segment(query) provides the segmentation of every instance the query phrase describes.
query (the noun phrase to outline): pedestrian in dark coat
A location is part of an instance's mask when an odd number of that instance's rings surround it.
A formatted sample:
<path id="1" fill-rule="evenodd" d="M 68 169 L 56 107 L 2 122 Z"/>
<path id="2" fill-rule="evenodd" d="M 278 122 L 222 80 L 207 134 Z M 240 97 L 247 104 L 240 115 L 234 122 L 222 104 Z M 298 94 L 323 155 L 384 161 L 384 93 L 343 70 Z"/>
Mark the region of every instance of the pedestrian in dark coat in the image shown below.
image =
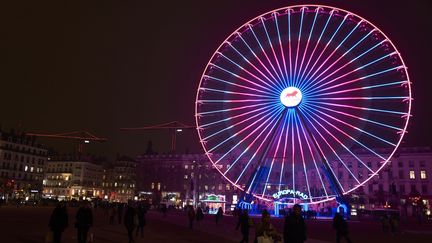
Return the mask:
<path id="1" fill-rule="evenodd" d="M 290 215 L 289 215 L 285 218 L 284 231 L 284 242 L 287 243 L 302 243 L 307 240 L 306 233 L 306 225 L 302 216 L 301 211 L 301 206 L 297 204 L 293 205 L 293 210 Z"/>
<path id="2" fill-rule="evenodd" d="M 93 223 L 93 216 L 92 211 L 90 207 L 90 203 L 89 202 L 85 202 L 83 206 L 79 208 L 76 214 L 76 221 L 75 226 L 77 229 L 77 235 L 78 243 L 87 243 L 87 238 L 90 227 L 92 227 Z"/>
<path id="3" fill-rule="evenodd" d="M 249 217 L 248 212 L 245 208 L 241 214 L 238 221 L 236 228 L 237 231 L 240 227 L 240 230 L 242 234 L 242 240 L 239 242 L 241 243 L 245 242 L 248 243 L 249 241 L 249 230 L 251 226 L 251 220 Z"/>
<path id="4" fill-rule="evenodd" d="M 117 206 L 117 210 L 118 224 L 121 224 L 123 215 L 124 205 L 123 203 L 119 203 Z"/>
<path id="5" fill-rule="evenodd" d="M 133 236 L 133 232 L 135 228 L 138 224 L 139 223 L 138 216 L 135 209 L 130 205 L 128 205 L 124 216 L 124 224 L 126 228 L 128 233 L 129 243 L 133 243 L 134 241 Z"/>
<path id="6" fill-rule="evenodd" d="M 217 212 L 215 216 L 216 225 L 217 223 L 218 225 L 218 222 L 222 219 L 223 215 L 223 211 L 222 207 L 219 207 Z"/>
<path id="7" fill-rule="evenodd" d="M 188 210 L 187 213 L 188 217 L 189 227 L 191 230 L 193 227 L 193 221 L 194 221 L 196 216 L 195 211 L 193 207 L 194 206 L 189 205 L 191 206 L 188 206 Z"/>
<path id="8" fill-rule="evenodd" d="M 348 235 L 348 226 L 346 221 L 340 213 L 336 213 L 333 220 L 333 227 L 336 231 L 336 242 L 339 243 L 341 238 L 343 237 L 349 243 L 351 243 L 351 241 Z"/>
<path id="9" fill-rule="evenodd" d="M 146 226 L 146 221 L 145 217 L 146 211 L 145 207 L 142 205 L 137 208 L 138 225 L 136 231 L 136 236 L 138 236 L 140 230 L 141 234 L 141 237 L 143 237 L 143 231 L 145 224 Z"/>
<path id="10" fill-rule="evenodd" d="M 59 202 L 55 209 L 53 211 L 50 218 L 49 225 L 50 228 L 53 233 L 53 243 L 60 243 L 61 241 L 61 237 L 62 233 L 68 225 L 68 215 L 65 203 L 63 202 Z"/>
<path id="11" fill-rule="evenodd" d="M 196 216 L 197 223 L 201 222 L 200 221 L 204 219 L 204 214 L 201 208 L 202 207 L 198 207 L 197 209 Z"/>

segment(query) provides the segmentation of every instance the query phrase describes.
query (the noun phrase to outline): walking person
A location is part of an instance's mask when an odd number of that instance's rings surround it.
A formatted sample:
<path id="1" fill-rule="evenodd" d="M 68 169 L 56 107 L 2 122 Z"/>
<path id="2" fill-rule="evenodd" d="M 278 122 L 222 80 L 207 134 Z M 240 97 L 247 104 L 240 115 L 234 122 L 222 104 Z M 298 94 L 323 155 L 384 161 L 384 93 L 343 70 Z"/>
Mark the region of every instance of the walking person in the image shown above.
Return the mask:
<path id="1" fill-rule="evenodd" d="M 88 232 L 90 228 L 93 224 L 93 215 L 92 211 L 90 207 L 90 202 L 84 202 L 84 205 L 79 208 L 76 214 L 76 221 L 75 226 L 77 229 L 77 235 L 78 243 L 87 243 L 87 240 Z"/>
<path id="2" fill-rule="evenodd" d="M 138 225 L 136 231 L 136 235 L 137 237 L 140 231 L 141 233 L 141 237 L 143 237 L 143 231 L 144 227 L 146 224 L 145 216 L 146 212 L 144 205 L 140 205 L 137 209 Z"/>
<path id="3" fill-rule="evenodd" d="M 123 203 L 119 203 L 117 206 L 117 210 L 118 224 L 121 224 L 123 215 L 124 205 Z"/>
<path id="4" fill-rule="evenodd" d="M 397 234 L 399 231 L 399 215 L 396 213 L 395 213 L 391 215 L 390 220 L 390 224 L 391 232 L 393 236 Z"/>
<path id="5" fill-rule="evenodd" d="M 195 220 L 196 214 L 195 216 L 195 211 L 193 207 L 194 206 L 189 205 L 187 213 L 188 217 L 189 227 L 189 229 L 193 229 L 193 221 Z"/>
<path id="6" fill-rule="evenodd" d="M 59 202 L 56 207 L 53 211 L 50 218 L 49 222 L 49 226 L 53 234 L 53 243 L 61 243 L 61 238 L 63 231 L 67 228 L 68 224 L 68 215 L 65 203 L 63 202 Z"/>
<path id="7" fill-rule="evenodd" d="M 124 216 L 124 224 L 126 228 L 128 233 L 129 243 L 133 243 L 134 241 L 133 236 L 133 232 L 136 226 L 137 226 L 139 222 L 138 216 L 135 209 L 130 205 L 128 205 Z"/>
<path id="8" fill-rule="evenodd" d="M 255 232 L 256 234 L 255 238 L 255 242 L 261 243 L 262 242 L 277 242 L 281 241 L 281 237 L 278 233 L 275 228 L 270 222 L 270 215 L 267 210 L 263 210 L 262 215 L 261 221 L 257 224 Z"/>
<path id="9" fill-rule="evenodd" d="M 381 219 L 382 228 L 384 233 L 387 234 L 389 232 L 390 222 L 389 218 L 387 214 L 385 214 Z"/>
<path id="10" fill-rule="evenodd" d="M 346 242 L 350 243 L 352 242 L 349 237 L 348 234 L 348 225 L 346 221 L 340 213 L 336 213 L 333 220 L 333 227 L 336 231 L 336 242 L 339 243 L 340 243 L 340 240 L 342 237 L 345 238 Z"/>
<path id="11" fill-rule="evenodd" d="M 299 204 L 295 204 L 292 209 L 292 212 L 285 218 L 284 231 L 284 242 L 287 243 L 301 243 L 305 242 L 307 238 L 306 233 L 306 225 L 302 216 L 301 210 L 302 210 L 300 205 Z"/>
<path id="12" fill-rule="evenodd" d="M 108 210 L 109 218 L 109 223 L 110 225 L 114 225 L 115 217 L 116 213 L 117 215 L 117 210 L 116 205 L 113 204 L 109 206 L 109 212 Z"/>
<path id="13" fill-rule="evenodd" d="M 218 225 L 218 222 L 222 219 L 223 215 L 223 211 L 222 207 L 219 207 L 217 212 L 215 216 L 216 225 L 217 223 Z"/>
<path id="14" fill-rule="evenodd" d="M 244 209 L 242 213 L 238 212 L 237 213 L 241 215 L 238 218 L 238 222 L 236 228 L 237 231 L 240 227 L 240 229 L 242 236 L 242 240 L 239 242 L 242 243 L 244 242 L 249 243 L 249 230 L 252 225 L 252 221 L 250 218 L 246 209 Z"/>
<path id="15" fill-rule="evenodd" d="M 204 216 L 204 214 L 200 206 L 199 208 L 198 206 L 196 214 L 196 220 L 198 225 L 200 221 L 203 220 Z"/>

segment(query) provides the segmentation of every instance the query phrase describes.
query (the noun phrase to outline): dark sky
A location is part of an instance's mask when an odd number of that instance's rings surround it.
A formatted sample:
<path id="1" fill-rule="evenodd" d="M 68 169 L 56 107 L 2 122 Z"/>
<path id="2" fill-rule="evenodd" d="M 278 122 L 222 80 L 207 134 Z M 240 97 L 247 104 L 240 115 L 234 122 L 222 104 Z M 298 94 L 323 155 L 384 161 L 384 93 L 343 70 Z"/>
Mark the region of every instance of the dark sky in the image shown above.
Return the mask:
<path id="1" fill-rule="evenodd" d="M 240 0 L 160 1 L 87 1 L 66 3 L 59 1 L 30 1 L 26 4 L 20 1 L 15 5 L 0 5 L 1 53 L 0 123 L 5 131 L 21 124 L 24 131 L 52 133 L 79 130 L 87 130 L 110 140 L 106 143 L 87 147 L 88 152 L 111 155 L 118 152 L 135 155 L 144 151 L 148 140 L 152 139 L 157 151 L 162 152 L 169 150 L 170 137 L 168 131 L 125 133 L 119 131 L 119 127 L 131 127 L 177 120 L 194 125 L 194 105 L 196 91 L 201 74 L 210 57 L 222 41 L 234 30 L 256 16 L 273 9 L 301 3 L 321 3 L 349 10 L 365 18 L 379 27 L 396 45 L 409 68 L 414 93 L 413 116 L 405 141 L 405 145 L 432 145 L 432 108 L 429 99 L 432 88 L 431 72 L 432 66 L 432 38 L 431 1 L 404 1 L 400 5 L 394 1 L 286 1 L 281 0 L 261 1 Z M 179 137 L 179 151 L 184 151 L 188 147 L 191 152 L 201 152 L 195 130 L 189 130 Z M 45 143 L 63 150 L 73 150 L 72 144 L 54 140 L 40 140 Z"/>

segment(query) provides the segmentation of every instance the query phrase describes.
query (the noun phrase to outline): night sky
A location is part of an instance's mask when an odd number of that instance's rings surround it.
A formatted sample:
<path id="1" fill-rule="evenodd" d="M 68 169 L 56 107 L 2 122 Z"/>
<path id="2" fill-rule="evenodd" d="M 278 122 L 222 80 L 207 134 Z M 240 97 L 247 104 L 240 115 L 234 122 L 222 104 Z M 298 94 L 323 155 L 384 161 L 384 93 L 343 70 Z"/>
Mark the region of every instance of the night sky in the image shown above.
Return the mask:
<path id="1" fill-rule="evenodd" d="M 346 9 L 365 18 L 380 28 L 394 43 L 401 53 L 407 65 L 413 86 L 413 117 L 404 140 L 405 145 L 432 145 L 432 110 L 430 101 L 432 86 L 431 74 L 432 64 L 432 36 L 432 1 L 408 1 L 398 4 L 393 1 L 248 1 L 244 0 L 186 1 L 116 1 L 88 1 L 65 3 L 58 1 L 29 1 L 28 5 L 20 1 L 13 6 L 2 3 L 0 16 L 1 36 L 0 42 L 2 63 L 1 68 L 0 122 L 4 131 L 21 126 L 25 132 L 57 133 L 78 130 L 86 130 L 111 140 L 103 144 L 89 145 L 85 151 L 111 156 L 117 153 L 135 155 L 144 152 L 149 139 L 153 140 L 155 151 L 164 152 L 169 150 L 170 136 L 168 131 L 140 132 L 120 132 L 119 127 L 134 127 L 177 120 L 193 125 L 195 96 L 200 77 L 210 57 L 223 40 L 237 28 L 256 16 L 276 8 L 302 3 L 319 3 Z M 184 131 L 179 138 L 178 151 L 202 152 L 195 130 Z M 73 143 L 59 140 L 38 140 L 62 151 L 70 151 L 74 149 Z"/>

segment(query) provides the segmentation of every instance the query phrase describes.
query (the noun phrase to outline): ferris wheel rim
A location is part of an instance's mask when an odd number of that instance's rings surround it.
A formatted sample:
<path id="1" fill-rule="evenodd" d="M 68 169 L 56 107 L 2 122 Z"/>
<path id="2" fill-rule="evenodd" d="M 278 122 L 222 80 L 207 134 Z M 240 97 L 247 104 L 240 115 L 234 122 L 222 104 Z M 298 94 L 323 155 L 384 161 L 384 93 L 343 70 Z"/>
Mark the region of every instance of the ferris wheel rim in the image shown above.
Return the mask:
<path id="1" fill-rule="evenodd" d="M 365 184 L 377 175 L 389 162 L 399 148 L 402 141 L 407 130 L 411 115 L 412 103 L 412 99 L 411 80 L 408 73 L 406 64 L 399 51 L 390 38 L 378 27 L 366 19 L 348 10 L 327 5 L 313 4 L 302 4 L 298 5 L 294 5 L 271 10 L 251 19 L 243 24 L 235 30 L 218 46 L 216 50 L 209 59 L 201 76 L 196 95 L 195 110 L 195 121 L 201 145 L 213 166 L 223 177 L 225 179 L 234 186 L 243 191 L 246 190 L 234 182 L 223 173 L 216 165 L 204 142 L 200 131 L 199 114 L 198 110 L 200 89 L 209 67 L 216 56 L 223 46 L 238 33 L 241 29 L 255 21 L 266 16 L 283 11 L 290 11 L 293 9 L 309 7 L 319 11 L 320 8 L 325 9 L 329 9 L 346 13 L 356 17 L 362 21 L 364 21 L 378 31 L 396 52 L 398 57 L 402 64 L 407 81 L 408 99 L 408 104 L 405 121 L 399 138 L 394 148 L 388 156 L 386 156 L 386 160 L 382 162 L 381 166 L 377 169 L 363 181 L 352 188 L 342 193 L 345 195 L 352 192 Z M 311 202 L 305 202 L 308 204 L 314 204 L 332 200 L 335 198 L 333 197 L 323 200 Z M 268 197 L 261 196 L 257 194 L 252 194 L 256 197 L 262 200 L 271 201 Z"/>

